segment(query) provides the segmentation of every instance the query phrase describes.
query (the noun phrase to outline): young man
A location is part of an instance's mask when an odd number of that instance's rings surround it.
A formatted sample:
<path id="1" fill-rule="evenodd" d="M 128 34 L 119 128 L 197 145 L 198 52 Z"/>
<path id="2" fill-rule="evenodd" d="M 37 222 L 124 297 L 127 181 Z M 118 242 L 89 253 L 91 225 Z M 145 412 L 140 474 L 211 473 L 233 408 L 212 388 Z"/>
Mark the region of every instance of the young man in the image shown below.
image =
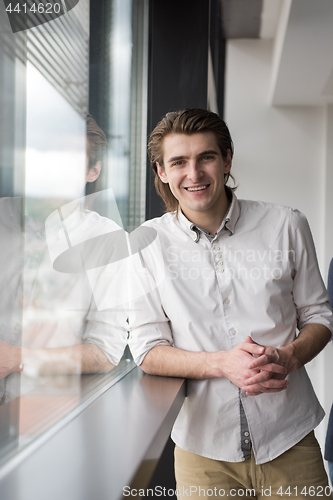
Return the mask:
<path id="1" fill-rule="evenodd" d="M 296 210 L 276 205 L 238 200 L 231 188 L 226 186 L 232 165 L 233 145 L 227 125 L 215 114 L 205 110 L 187 109 L 166 115 L 151 134 L 148 149 L 155 176 L 155 184 L 166 205 L 168 213 L 144 224 L 157 230 L 162 256 L 142 252 L 144 264 L 140 279 L 155 279 L 157 269 L 164 265 L 165 279 L 132 307 L 130 322 L 132 330 L 130 344 L 135 360 L 146 373 L 188 378 L 188 395 L 173 428 L 172 437 L 176 444 L 175 459 L 178 498 L 219 498 L 223 496 L 258 498 L 270 497 L 309 498 L 314 494 L 328 496 L 327 480 L 319 447 L 312 431 L 323 418 L 323 412 L 303 366 L 319 353 L 329 341 L 333 329 L 328 297 L 319 272 L 312 237 L 305 217 Z"/>

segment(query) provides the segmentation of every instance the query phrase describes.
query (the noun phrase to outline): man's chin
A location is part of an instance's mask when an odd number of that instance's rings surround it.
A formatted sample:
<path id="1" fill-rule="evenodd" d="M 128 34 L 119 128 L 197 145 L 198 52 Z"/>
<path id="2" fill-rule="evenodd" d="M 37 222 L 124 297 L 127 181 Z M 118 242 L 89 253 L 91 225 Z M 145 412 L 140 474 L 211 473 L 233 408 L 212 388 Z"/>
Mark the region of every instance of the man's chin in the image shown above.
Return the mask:
<path id="1" fill-rule="evenodd" d="M 207 203 L 201 203 L 185 204 L 181 204 L 180 202 L 180 208 L 181 208 L 183 212 L 189 211 L 194 212 L 203 212 L 207 211 L 210 207 L 211 205 Z"/>

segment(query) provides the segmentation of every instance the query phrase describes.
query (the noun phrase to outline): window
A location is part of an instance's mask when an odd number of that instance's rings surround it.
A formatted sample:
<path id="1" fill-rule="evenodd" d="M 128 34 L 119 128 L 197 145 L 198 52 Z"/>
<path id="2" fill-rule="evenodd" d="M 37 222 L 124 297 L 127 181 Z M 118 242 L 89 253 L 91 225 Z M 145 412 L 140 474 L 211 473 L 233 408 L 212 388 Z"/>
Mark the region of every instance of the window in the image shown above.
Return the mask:
<path id="1" fill-rule="evenodd" d="M 143 222 L 145 205 L 147 69 L 147 0 L 106 0 L 90 4 L 88 0 L 50 2 L 52 13 L 35 12 L 36 5 L 32 0 L 26 3 L 26 13 L 20 3 L 0 2 L 0 233 L 1 298 L 0 313 L 0 466 L 43 433 L 74 415 L 133 367 L 126 345 L 126 286 L 119 275 L 120 261 L 126 258 L 121 252 L 124 235 Z M 17 4 L 22 11 L 13 13 Z"/>

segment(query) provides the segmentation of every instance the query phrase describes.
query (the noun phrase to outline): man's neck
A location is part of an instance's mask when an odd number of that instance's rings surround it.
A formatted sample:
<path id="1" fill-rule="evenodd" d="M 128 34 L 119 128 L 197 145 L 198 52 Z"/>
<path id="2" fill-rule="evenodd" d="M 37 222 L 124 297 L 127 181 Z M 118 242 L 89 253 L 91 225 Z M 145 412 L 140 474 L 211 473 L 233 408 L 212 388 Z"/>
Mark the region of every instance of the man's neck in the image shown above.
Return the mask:
<path id="1" fill-rule="evenodd" d="M 230 203 L 227 196 L 225 192 L 223 192 L 223 197 L 222 195 L 216 204 L 207 210 L 203 211 L 197 211 L 191 210 L 186 207 L 180 207 L 183 213 L 187 218 L 189 220 L 198 227 L 208 232 L 213 235 L 215 235 L 220 227 L 225 216 L 228 210 Z"/>

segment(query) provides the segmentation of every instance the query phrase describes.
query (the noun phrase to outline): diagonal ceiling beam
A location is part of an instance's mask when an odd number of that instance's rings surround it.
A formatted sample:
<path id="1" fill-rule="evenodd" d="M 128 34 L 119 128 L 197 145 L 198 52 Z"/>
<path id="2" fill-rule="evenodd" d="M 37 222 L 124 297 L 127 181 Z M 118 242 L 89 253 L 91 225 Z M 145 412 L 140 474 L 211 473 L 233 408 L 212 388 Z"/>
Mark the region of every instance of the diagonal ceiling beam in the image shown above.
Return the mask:
<path id="1" fill-rule="evenodd" d="M 220 0 L 221 4 L 222 18 L 222 29 L 224 34 L 224 38 L 228 39 L 233 38 L 259 38 L 261 21 L 261 15 L 263 4 L 263 0 Z"/>

